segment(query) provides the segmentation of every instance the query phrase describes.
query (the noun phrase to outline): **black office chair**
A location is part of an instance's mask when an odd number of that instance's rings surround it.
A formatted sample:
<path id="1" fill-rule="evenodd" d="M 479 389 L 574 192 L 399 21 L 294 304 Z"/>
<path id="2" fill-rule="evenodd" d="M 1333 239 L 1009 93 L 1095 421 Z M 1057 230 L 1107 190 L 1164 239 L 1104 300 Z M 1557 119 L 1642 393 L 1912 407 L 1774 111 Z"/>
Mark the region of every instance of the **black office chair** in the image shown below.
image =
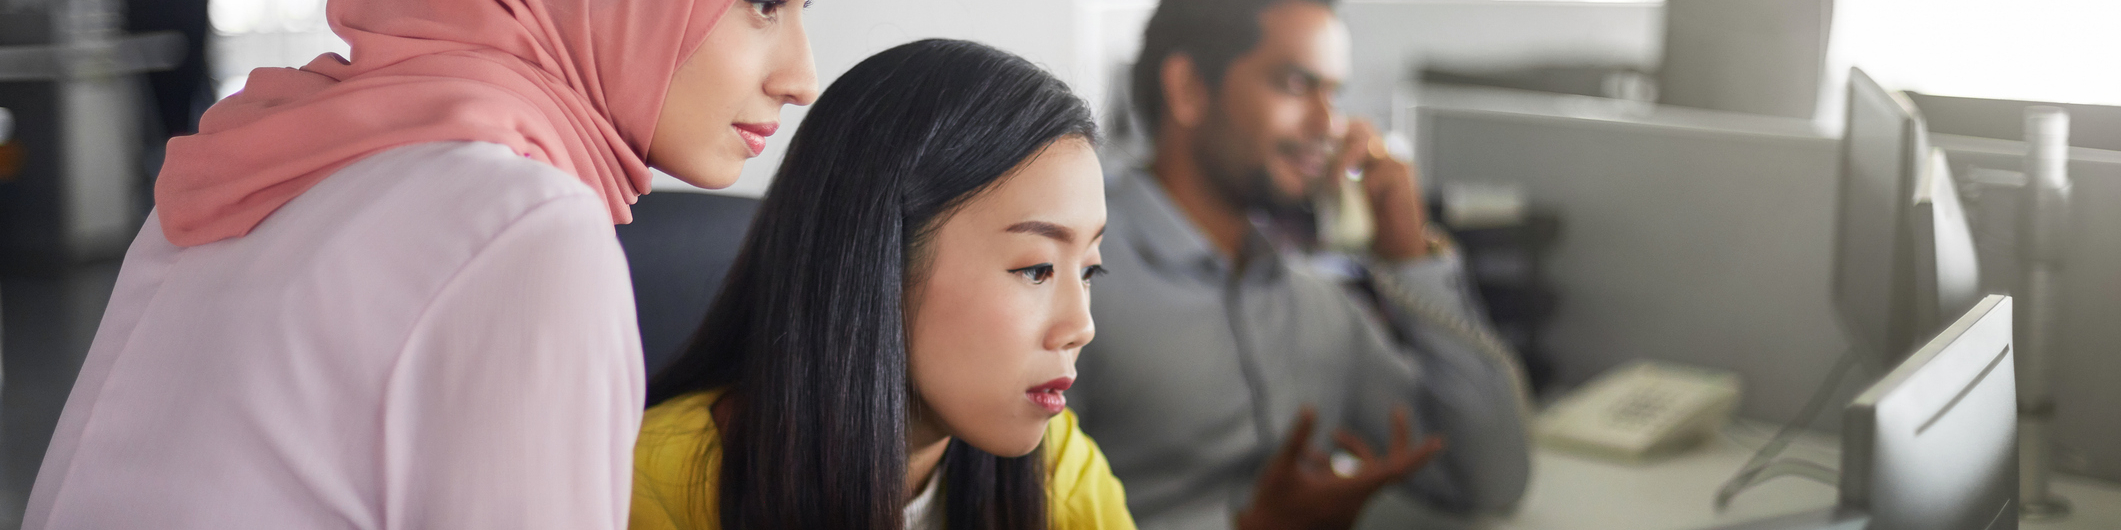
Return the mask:
<path id="1" fill-rule="evenodd" d="M 644 364 L 650 375 L 674 359 L 687 344 L 705 315 L 740 248 L 760 202 L 756 199 L 699 193 L 665 191 L 643 195 L 632 208 L 634 222 L 615 227 L 630 266 L 644 354 Z"/>

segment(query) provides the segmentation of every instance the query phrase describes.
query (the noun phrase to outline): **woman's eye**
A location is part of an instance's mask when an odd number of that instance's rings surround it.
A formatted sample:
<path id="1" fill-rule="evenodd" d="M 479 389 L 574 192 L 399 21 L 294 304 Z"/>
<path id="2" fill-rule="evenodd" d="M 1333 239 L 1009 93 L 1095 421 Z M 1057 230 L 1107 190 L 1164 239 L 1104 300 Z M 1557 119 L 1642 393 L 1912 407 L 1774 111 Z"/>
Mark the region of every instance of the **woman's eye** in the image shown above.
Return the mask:
<path id="1" fill-rule="evenodd" d="M 767 20 L 773 20 L 777 18 L 779 10 L 787 4 L 791 0 L 747 0 L 750 4 L 755 14 Z M 802 4 L 803 9 L 811 6 L 811 0 L 805 0 Z"/>
<path id="2" fill-rule="evenodd" d="M 1054 273 L 1054 266 L 1050 264 L 1040 264 L 1009 271 L 1009 272 L 1020 275 L 1035 285 L 1042 284 L 1052 277 Z"/>
<path id="3" fill-rule="evenodd" d="M 788 0 L 749 0 L 754 13 L 763 18 L 772 19 L 776 17 L 780 8 L 784 6 Z"/>
<path id="4" fill-rule="evenodd" d="M 1084 268 L 1082 275 L 1082 279 L 1085 285 L 1090 284 L 1094 278 L 1106 274 L 1106 269 L 1100 265 L 1093 265 Z"/>

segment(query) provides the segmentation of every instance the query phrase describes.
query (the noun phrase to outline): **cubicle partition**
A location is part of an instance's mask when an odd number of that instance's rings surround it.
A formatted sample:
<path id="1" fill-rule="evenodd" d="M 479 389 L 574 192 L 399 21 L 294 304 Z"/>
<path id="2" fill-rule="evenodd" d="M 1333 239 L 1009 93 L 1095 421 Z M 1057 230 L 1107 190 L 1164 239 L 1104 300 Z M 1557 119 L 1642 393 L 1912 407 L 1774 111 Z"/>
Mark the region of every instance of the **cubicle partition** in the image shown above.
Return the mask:
<path id="1" fill-rule="evenodd" d="M 2121 481 L 2121 424 L 2111 420 L 2114 407 L 2121 406 L 2121 386 L 2113 382 L 2121 367 L 2121 325 L 2114 325 L 2114 315 L 2121 315 L 2121 152 L 2073 147 L 2068 171 L 2073 183 L 2070 248 L 2061 269 L 2063 319 L 2059 355 L 2053 362 L 2055 378 L 2057 464 L 2063 471 Z M 2023 142 L 1944 134 L 1933 135 L 1933 143 L 1947 152 L 1955 175 L 1978 177 L 1982 170 L 2019 171 L 2023 165 Z M 2004 287 L 2017 274 L 2008 264 L 1991 257 L 2015 254 L 2009 231 L 1991 229 L 1983 241 L 1984 284 Z M 2014 197 L 1984 198 L 1983 203 L 2007 205 L 2003 208 L 1989 208 L 1988 215 L 2014 216 Z M 2010 226 L 2012 219 L 1979 219 L 1986 226 Z M 1989 188 L 1988 182 L 1972 183 L 1975 189 Z"/>
<path id="2" fill-rule="evenodd" d="M 1534 205 L 1555 211 L 1569 228 L 1553 247 L 1547 267 L 1560 302 L 1546 337 L 1563 384 L 1577 383 L 1631 359 L 1652 358 L 1733 370 L 1743 374 L 1748 392 L 1739 414 L 1778 421 L 1793 417 L 1845 347 L 1829 298 L 1838 140 L 1815 132 L 1809 121 L 1618 102 L 1585 97 L 1433 86 L 1422 88 L 1417 133 L 1425 179 L 1432 187 L 1451 182 L 1490 182 L 1522 185 Z M 1839 416 L 1831 413 L 1813 424 L 1823 430 L 1837 430 Z"/>
<path id="3" fill-rule="evenodd" d="M 2110 153 L 2095 160 L 2073 160 L 2069 168 L 2074 182 L 2074 249 L 2061 276 L 2068 287 L 2062 304 L 2067 312 L 2063 325 L 2062 356 L 2054 362 L 2057 379 L 2056 441 L 2062 448 L 2057 464 L 2065 471 L 2121 481 L 2121 423 L 2114 422 L 2114 410 L 2121 405 L 2121 387 L 2114 379 L 2121 374 L 2121 327 L 2114 320 L 2121 312 L 2121 153 Z"/>

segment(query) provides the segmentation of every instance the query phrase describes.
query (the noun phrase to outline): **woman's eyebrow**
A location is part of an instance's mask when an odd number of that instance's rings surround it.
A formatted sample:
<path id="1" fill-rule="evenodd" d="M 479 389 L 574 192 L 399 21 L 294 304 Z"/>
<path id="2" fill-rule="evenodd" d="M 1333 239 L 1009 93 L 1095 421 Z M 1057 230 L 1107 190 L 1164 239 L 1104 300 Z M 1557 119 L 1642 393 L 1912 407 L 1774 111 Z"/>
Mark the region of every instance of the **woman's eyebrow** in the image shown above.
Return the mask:
<path id="1" fill-rule="evenodd" d="M 1071 244 L 1074 240 L 1074 230 L 1058 224 L 1042 221 L 1024 221 L 1009 226 L 1003 231 L 1011 233 L 1022 233 L 1043 236 L 1053 239 L 1065 244 Z"/>

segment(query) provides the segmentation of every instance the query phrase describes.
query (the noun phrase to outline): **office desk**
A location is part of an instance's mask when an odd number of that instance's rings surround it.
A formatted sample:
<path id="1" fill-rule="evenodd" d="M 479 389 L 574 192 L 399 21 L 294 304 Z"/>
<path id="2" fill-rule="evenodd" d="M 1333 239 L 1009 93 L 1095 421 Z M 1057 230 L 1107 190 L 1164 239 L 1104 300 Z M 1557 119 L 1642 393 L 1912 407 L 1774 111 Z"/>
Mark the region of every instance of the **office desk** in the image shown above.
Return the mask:
<path id="1" fill-rule="evenodd" d="M 1797 477 L 1783 477 L 1760 484 L 1734 498 L 1728 510 L 1719 514 L 1713 508 L 1714 493 L 1767 439 L 1775 426 L 1742 420 L 1725 429 L 1722 435 L 1688 452 L 1644 464 L 1626 464 L 1538 447 L 1534 454 L 1532 482 L 1516 513 L 1507 517 L 1485 517 L 1471 521 L 1426 514 L 1400 497 L 1371 503 L 1361 529 L 1406 528 L 1384 521 L 1421 521 L 1417 528 L 1454 528 L 1508 530 L 1699 530 L 1830 508 L 1836 503 L 1837 487 Z M 2053 490 L 2071 500 L 2075 510 L 2069 518 L 2051 522 L 2022 522 L 2020 528 L 2028 530 L 2121 529 L 2121 485 L 2059 474 Z M 1782 454 L 1811 460 L 1839 468 L 1838 441 L 1830 435 L 1806 434 Z"/>

